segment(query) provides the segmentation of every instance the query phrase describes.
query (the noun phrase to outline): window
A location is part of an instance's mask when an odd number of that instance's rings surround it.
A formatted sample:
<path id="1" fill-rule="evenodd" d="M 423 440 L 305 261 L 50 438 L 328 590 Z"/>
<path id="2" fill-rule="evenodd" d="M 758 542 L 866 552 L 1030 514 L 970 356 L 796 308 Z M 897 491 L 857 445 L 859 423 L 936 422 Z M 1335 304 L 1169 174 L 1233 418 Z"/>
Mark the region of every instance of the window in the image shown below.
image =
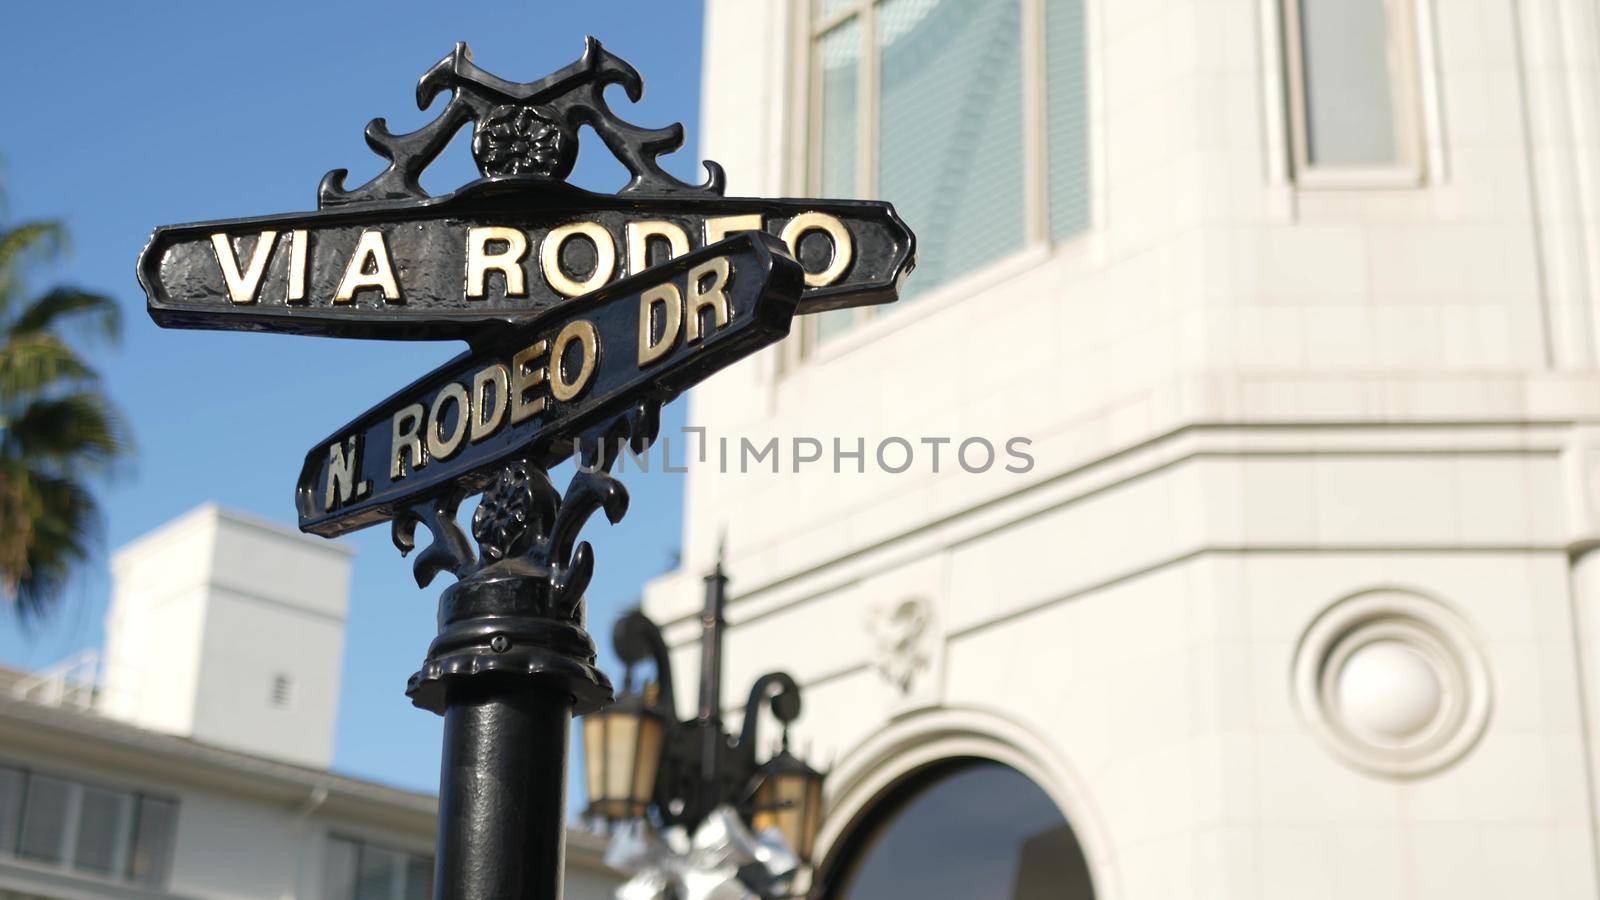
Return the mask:
<path id="1" fill-rule="evenodd" d="M 1403 186 L 1420 182 L 1421 155 L 1411 0 L 1284 0 L 1293 158 L 1297 182 L 1303 186 L 1356 187 Z"/>
<path id="2" fill-rule="evenodd" d="M 0 853 L 108 878 L 157 887 L 165 885 L 170 873 L 177 805 L 170 801 L 0 766 Z"/>
<path id="3" fill-rule="evenodd" d="M 128 879 L 143 885 L 158 886 L 165 884 L 170 874 L 172 851 L 174 845 L 177 808 L 175 803 L 140 795 L 137 803 L 133 847 L 129 858 Z"/>
<path id="4" fill-rule="evenodd" d="M 826 862 L 821 875 L 822 896 L 830 900 L 877 900 L 892 897 L 914 897 L 920 900 L 967 900 L 979 897 L 1012 900 L 1092 900 L 1095 896 L 1087 861 L 1068 822 L 1047 794 L 1019 771 L 986 760 L 954 760 L 923 771 L 890 792 L 844 839 L 837 857 Z"/>
<path id="5" fill-rule="evenodd" d="M 889 197 L 918 236 L 918 266 L 903 295 L 908 300 L 1036 242 L 1067 238 L 1088 228 L 1090 217 L 1087 75 L 1083 0 L 811 0 L 811 173 L 812 188 L 823 197 Z M 869 308 L 826 313 L 816 317 L 814 339 L 823 343 L 874 314 Z M 1031 164 L 1030 144 L 1042 144 L 1039 165 Z"/>
<path id="6" fill-rule="evenodd" d="M 324 900 L 427 900 L 431 897 L 433 860 L 430 856 L 409 853 L 343 837 L 334 836 L 329 838 L 324 875 Z"/>

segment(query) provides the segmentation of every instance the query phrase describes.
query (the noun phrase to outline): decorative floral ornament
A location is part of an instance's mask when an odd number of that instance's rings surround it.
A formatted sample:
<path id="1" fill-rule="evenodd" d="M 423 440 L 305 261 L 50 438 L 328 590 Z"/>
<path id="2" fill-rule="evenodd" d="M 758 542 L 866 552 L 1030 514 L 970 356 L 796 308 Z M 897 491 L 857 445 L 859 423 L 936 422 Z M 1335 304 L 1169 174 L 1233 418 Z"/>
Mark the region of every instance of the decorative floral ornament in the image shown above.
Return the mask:
<path id="1" fill-rule="evenodd" d="M 535 537 L 534 519 L 536 502 L 535 485 L 525 462 L 516 462 L 502 468 L 493 484 L 484 493 L 473 518 L 472 527 L 473 535 L 479 542 L 483 558 L 488 562 L 523 555 L 529 550 Z"/>
<path id="2" fill-rule="evenodd" d="M 558 113 L 547 107 L 528 105 L 506 104 L 494 107 L 475 129 L 472 145 L 472 153 L 481 171 L 487 176 L 532 175 L 563 179 L 571 172 L 576 156 L 577 144 L 575 136 L 561 121 Z"/>
<path id="3" fill-rule="evenodd" d="M 614 833 L 605 858 L 606 865 L 633 876 L 614 893 L 617 900 L 759 900 L 786 895 L 800 863 L 776 828 L 753 834 L 732 807 L 724 805 L 713 811 L 690 839 L 683 828 L 670 828 L 658 834 L 643 820 L 627 823 Z"/>

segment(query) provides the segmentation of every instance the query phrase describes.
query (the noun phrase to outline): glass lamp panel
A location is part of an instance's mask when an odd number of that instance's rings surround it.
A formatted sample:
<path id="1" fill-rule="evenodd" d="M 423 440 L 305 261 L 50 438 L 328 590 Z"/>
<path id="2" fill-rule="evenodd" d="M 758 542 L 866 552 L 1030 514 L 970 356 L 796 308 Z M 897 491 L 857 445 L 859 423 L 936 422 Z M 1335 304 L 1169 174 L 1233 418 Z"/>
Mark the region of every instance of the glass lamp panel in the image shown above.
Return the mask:
<path id="1" fill-rule="evenodd" d="M 820 813 L 820 797 L 821 779 L 813 774 L 798 770 L 785 770 L 769 774 L 757 789 L 755 796 L 757 811 L 752 817 L 752 826 L 757 831 L 776 828 L 792 850 L 804 860 L 809 861 L 812 840 L 815 834 L 815 823 Z"/>
<path id="2" fill-rule="evenodd" d="M 642 815 L 651 798 L 658 770 L 665 729 L 663 721 L 655 714 L 624 704 L 591 716 L 585 722 L 585 753 L 591 813 L 610 819 L 631 818 Z"/>
<path id="3" fill-rule="evenodd" d="M 606 756 L 603 796 L 613 808 L 619 811 L 616 815 L 626 816 L 631 805 L 633 781 L 635 770 L 634 762 L 637 756 L 640 718 L 638 714 L 629 712 L 616 712 L 607 716 L 607 732 L 604 752 Z"/>
<path id="4" fill-rule="evenodd" d="M 823 805 L 822 798 L 822 778 L 811 778 L 806 786 L 806 799 L 804 805 L 804 814 L 796 850 L 802 860 L 809 863 L 812 857 L 816 837 L 820 829 Z"/>
<path id="5" fill-rule="evenodd" d="M 878 195 L 891 200 L 918 238 L 917 275 L 908 280 L 903 295 L 908 300 L 947 281 L 975 271 L 1022 247 L 1024 241 L 1023 120 L 1020 0 L 886 0 L 879 7 L 877 24 L 880 70 L 878 141 Z"/>
<path id="6" fill-rule="evenodd" d="M 631 798 L 641 814 L 652 798 L 660 764 L 665 732 L 664 722 L 656 716 L 642 716 L 639 721 L 638 751 L 634 762 L 635 768 L 632 786 Z"/>
<path id="7" fill-rule="evenodd" d="M 604 783 L 606 715 L 602 713 L 596 713 L 585 717 L 583 724 L 585 779 L 588 801 L 592 806 L 601 802 L 604 794 L 603 787 Z"/>

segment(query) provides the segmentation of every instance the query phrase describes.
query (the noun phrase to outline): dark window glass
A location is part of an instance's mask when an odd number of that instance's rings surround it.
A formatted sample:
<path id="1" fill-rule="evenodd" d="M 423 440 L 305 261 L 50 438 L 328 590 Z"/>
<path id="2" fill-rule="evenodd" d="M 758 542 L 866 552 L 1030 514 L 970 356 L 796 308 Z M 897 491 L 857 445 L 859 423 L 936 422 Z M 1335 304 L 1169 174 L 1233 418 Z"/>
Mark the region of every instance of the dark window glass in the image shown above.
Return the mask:
<path id="1" fill-rule="evenodd" d="M 0 767 L 0 853 L 15 853 L 18 829 L 20 823 L 24 786 L 24 776 L 22 772 L 14 769 Z"/>
<path id="2" fill-rule="evenodd" d="M 405 900 L 431 900 L 432 892 L 433 858 L 413 856 L 408 858 L 405 892 Z"/>
<path id="3" fill-rule="evenodd" d="M 923 900 L 1092 900 L 1094 895 L 1086 861 L 1069 826 L 1053 802 L 1038 786 L 1011 768 L 991 762 L 961 761 L 930 771 L 888 796 L 847 841 L 836 876 L 830 878 L 826 896 L 835 900 L 879 900 L 902 897 Z"/>
<path id="4" fill-rule="evenodd" d="M 71 786 L 66 782 L 33 774 L 29 779 L 24 804 L 23 818 L 18 845 L 18 855 L 28 858 L 48 862 L 62 862 L 64 837 Z"/>
<path id="5" fill-rule="evenodd" d="M 173 852 L 177 811 L 177 803 L 141 796 L 138 800 L 128 861 L 128 878 L 136 883 L 153 886 L 163 886 L 169 877 Z"/>
<path id="6" fill-rule="evenodd" d="M 324 866 L 324 897 L 328 900 L 431 900 L 433 858 L 404 852 L 336 836 L 330 836 L 328 853 Z"/>
<path id="7" fill-rule="evenodd" d="M 401 854 L 364 844 L 360 849 L 358 867 L 358 882 L 354 900 L 393 900 L 397 880 L 403 876 Z"/>
<path id="8" fill-rule="evenodd" d="M 1022 4 L 1017 0 L 883 0 L 876 15 L 879 53 L 878 195 L 891 200 L 918 235 L 918 276 L 907 282 L 901 295 L 908 300 L 939 284 L 976 269 L 1022 247 L 1024 241 L 1023 120 L 1022 54 L 1018 51 Z"/>
<path id="9" fill-rule="evenodd" d="M 327 900 L 346 900 L 353 897 L 355 892 L 357 860 L 359 851 L 358 845 L 354 842 L 339 838 L 330 838 L 324 863 L 324 888 L 323 897 Z"/>
<path id="10" fill-rule="evenodd" d="M 128 809 L 131 799 L 127 794 L 90 787 L 83 787 L 73 864 L 77 868 L 109 876 L 118 870 L 119 839 L 126 833 Z"/>

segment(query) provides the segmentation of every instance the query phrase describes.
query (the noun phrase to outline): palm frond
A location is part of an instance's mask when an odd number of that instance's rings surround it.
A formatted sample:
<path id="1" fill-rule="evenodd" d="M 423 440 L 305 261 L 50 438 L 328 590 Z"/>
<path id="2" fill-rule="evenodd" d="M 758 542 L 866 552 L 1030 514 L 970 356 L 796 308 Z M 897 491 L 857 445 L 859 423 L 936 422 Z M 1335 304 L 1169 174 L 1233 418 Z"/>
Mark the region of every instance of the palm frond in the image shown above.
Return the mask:
<path id="1" fill-rule="evenodd" d="M 86 333 L 112 342 L 120 337 L 122 321 L 121 310 L 115 301 L 108 296 L 72 287 L 62 286 L 48 291 L 21 310 L 12 322 L 11 331 L 15 334 L 32 334 L 63 326 L 76 326 Z"/>
<path id="2" fill-rule="evenodd" d="M 0 228 L 0 308 L 6 308 L 14 299 L 13 294 L 27 264 L 33 261 L 52 258 L 64 250 L 67 242 L 66 230 L 61 223 L 51 221 L 25 222 L 8 228 Z"/>
<path id="3" fill-rule="evenodd" d="M 15 610 L 24 623 L 35 621 L 54 608 L 65 592 L 73 572 L 88 560 L 101 535 L 101 515 L 94 498 L 82 484 L 70 478 L 31 474 L 31 506 L 49 512 L 34 519 L 25 555 L 25 564 L 21 573 L 4 573 Z"/>
<path id="4" fill-rule="evenodd" d="M 27 404 L 6 425 L 4 436 L 0 440 L 0 451 L 6 458 L 26 461 L 31 469 L 46 466 L 58 472 L 100 472 L 130 452 L 126 431 L 117 415 L 101 395 L 86 391 L 59 397 L 34 400 Z"/>
<path id="5" fill-rule="evenodd" d="M 85 364 L 76 352 L 53 334 L 47 332 L 15 335 L 0 346 L 0 404 L 10 406 L 20 400 L 69 384 L 81 384 L 96 379 L 96 373 Z"/>

